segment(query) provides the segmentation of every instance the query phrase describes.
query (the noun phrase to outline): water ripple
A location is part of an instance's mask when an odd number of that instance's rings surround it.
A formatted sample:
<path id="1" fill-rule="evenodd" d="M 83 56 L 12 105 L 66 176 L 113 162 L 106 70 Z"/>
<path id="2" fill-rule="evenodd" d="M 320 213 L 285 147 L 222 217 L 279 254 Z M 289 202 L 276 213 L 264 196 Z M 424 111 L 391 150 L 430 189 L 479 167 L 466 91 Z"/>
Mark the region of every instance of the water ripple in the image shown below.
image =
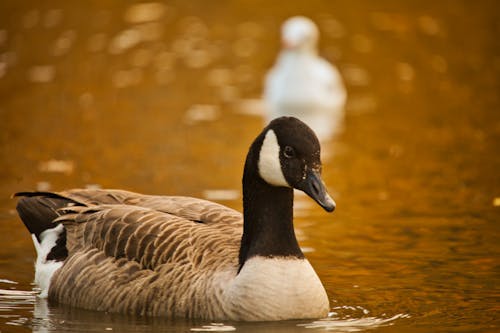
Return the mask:
<path id="1" fill-rule="evenodd" d="M 229 325 L 225 325 L 222 323 L 212 323 L 209 325 L 205 325 L 201 327 L 191 328 L 190 331 L 199 332 L 221 332 L 234 331 L 237 329 L 234 327 Z"/>
<path id="2" fill-rule="evenodd" d="M 357 318 L 344 318 L 332 317 L 311 322 L 312 323 L 301 324 L 297 325 L 307 328 L 311 329 L 334 330 L 338 332 L 358 332 L 364 330 L 377 328 L 377 327 L 393 325 L 397 319 L 409 318 L 410 316 L 406 314 L 398 314 L 388 318 L 367 317 Z"/>
<path id="3" fill-rule="evenodd" d="M 36 292 L 32 291 L 14 290 L 0 289 L 0 323 L 4 323 L 11 326 L 24 326 L 30 319 L 25 315 L 25 311 L 28 311 L 32 309 L 36 300 Z M 1 279 L 1 283 L 16 284 L 16 282 L 8 280 Z"/>

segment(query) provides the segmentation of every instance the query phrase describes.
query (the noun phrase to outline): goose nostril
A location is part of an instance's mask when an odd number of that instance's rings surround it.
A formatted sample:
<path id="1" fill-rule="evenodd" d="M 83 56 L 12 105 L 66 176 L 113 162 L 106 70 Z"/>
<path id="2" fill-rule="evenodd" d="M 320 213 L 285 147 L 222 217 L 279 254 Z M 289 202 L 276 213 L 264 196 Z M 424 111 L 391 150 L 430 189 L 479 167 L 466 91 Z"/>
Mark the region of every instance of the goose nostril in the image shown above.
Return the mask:
<path id="1" fill-rule="evenodd" d="M 313 182 L 312 185 L 312 189 L 315 194 L 319 194 L 321 190 L 319 184 L 317 182 Z"/>

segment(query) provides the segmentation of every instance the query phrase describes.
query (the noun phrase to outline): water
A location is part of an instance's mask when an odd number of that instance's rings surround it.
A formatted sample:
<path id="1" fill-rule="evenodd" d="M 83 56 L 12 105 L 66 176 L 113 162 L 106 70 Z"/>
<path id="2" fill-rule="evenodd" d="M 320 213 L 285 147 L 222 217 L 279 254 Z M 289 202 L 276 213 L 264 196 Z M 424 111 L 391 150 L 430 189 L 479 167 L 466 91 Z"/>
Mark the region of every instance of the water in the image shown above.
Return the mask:
<path id="1" fill-rule="evenodd" d="M 499 5 L 494 1 L 443 1 L 435 3 L 387 0 L 336 2 L 328 1 L 288 2 L 286 7 L 277 2 L 243 1 L 220 4 L 202 1 L 155 3 L 140 6 L 114 1 L 90 3 L 3 1 L 0 5 L 0 273 L 0 332 L 110 331 L 133 332 L 217 330 L 309 332 L 327 330 L 346 332 L 370 330 L 384 332 L 497 331 L 499 326 L 500 268 L 498 243 L 500 212 L 500 117 L 498 113 L 500 84 Z M 339 207 L 331 216 L 304 197 L 297 198 L 296 226 L 301 244 L 327 289 L 332 307 L 329 319 L 272 323 L 218 323 L 133 317 L 66 308 L 37 299 L 32 290 L 34 246 L 15 213 L 15 202 L 9 195 L 19 190 L 85 187 L 122 188 L 151 194 L 175 194 L 212 198 L 240 210 L 240 179 L 247 147 L 262 127 L 258 100 L 266 70 L 272 65 L 278 48 L 280 21 L 299 12 L 316 20 L 322 31 L 321 54 L 336 63 L 344 77 L 349 94 L 344 133 L 324 146 L 324 177 Z"/>

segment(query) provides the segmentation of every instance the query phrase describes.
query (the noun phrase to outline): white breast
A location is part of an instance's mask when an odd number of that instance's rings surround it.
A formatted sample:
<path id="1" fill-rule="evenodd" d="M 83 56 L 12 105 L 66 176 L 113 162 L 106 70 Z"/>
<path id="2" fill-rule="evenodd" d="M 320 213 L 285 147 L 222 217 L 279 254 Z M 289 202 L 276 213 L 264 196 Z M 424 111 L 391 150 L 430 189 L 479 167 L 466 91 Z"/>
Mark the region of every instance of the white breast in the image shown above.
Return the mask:
<path id="1" fill-rule="evenodd" d="M 290 258 L 278 258 L 254 257 L 247 260 L 239 273 L 226 291 L 227 302 L 230 315 L 233 319 L 250 321 L 269 320 L 278 320 L 306 318 L 318 318 L 325 317 L 329 310 L 329 301 L 325 290 L 315 271 L 306 259 Z"/>

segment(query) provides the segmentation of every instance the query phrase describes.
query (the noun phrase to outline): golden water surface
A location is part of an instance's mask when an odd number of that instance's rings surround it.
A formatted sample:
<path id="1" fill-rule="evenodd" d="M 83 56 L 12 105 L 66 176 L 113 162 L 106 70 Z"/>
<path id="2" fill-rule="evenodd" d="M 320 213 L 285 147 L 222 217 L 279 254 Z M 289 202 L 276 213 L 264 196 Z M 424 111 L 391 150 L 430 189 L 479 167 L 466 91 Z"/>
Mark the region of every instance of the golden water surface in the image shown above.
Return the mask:
<path id="1" fill-rule="evenodd" d="M 386 332 L 492 331 L 499 330 L 500 270 L 500 41 L 500 5 L 495 1 L 362 1 L 171 1 L 142 3 L 127 1 L 25 1 L 3 0 L 0 9 L 0 332 L 128 331 L 139 332 L 213 330 L 296 332 L 331 330 L 345 332 L 372 330 Z M 77 187 L 121 188 L 145 193 L 202 196 L 241 209 L 240 180 L 247 147 L 262 128 L 262 82 L 279 49 L 279 26 L 285 18 L 299 13 L 315 20 L 321 31 L 320 54 L 340 68 L 349 94 L 343 133 L 323 146 L 324 178 L 338 206 L 334 214 L 327 214 L 302 195 L 296 203 L 296 226 L 300 243 L 325 286 L 331 301 L 331 318 L 318 321 L 246 324 L 140 318 L 71 309 L 37 300 L 32 291 L 34 251 L 31 238 L 17 216 L 12 192 L 28 190 L 59 190 Z"/>

